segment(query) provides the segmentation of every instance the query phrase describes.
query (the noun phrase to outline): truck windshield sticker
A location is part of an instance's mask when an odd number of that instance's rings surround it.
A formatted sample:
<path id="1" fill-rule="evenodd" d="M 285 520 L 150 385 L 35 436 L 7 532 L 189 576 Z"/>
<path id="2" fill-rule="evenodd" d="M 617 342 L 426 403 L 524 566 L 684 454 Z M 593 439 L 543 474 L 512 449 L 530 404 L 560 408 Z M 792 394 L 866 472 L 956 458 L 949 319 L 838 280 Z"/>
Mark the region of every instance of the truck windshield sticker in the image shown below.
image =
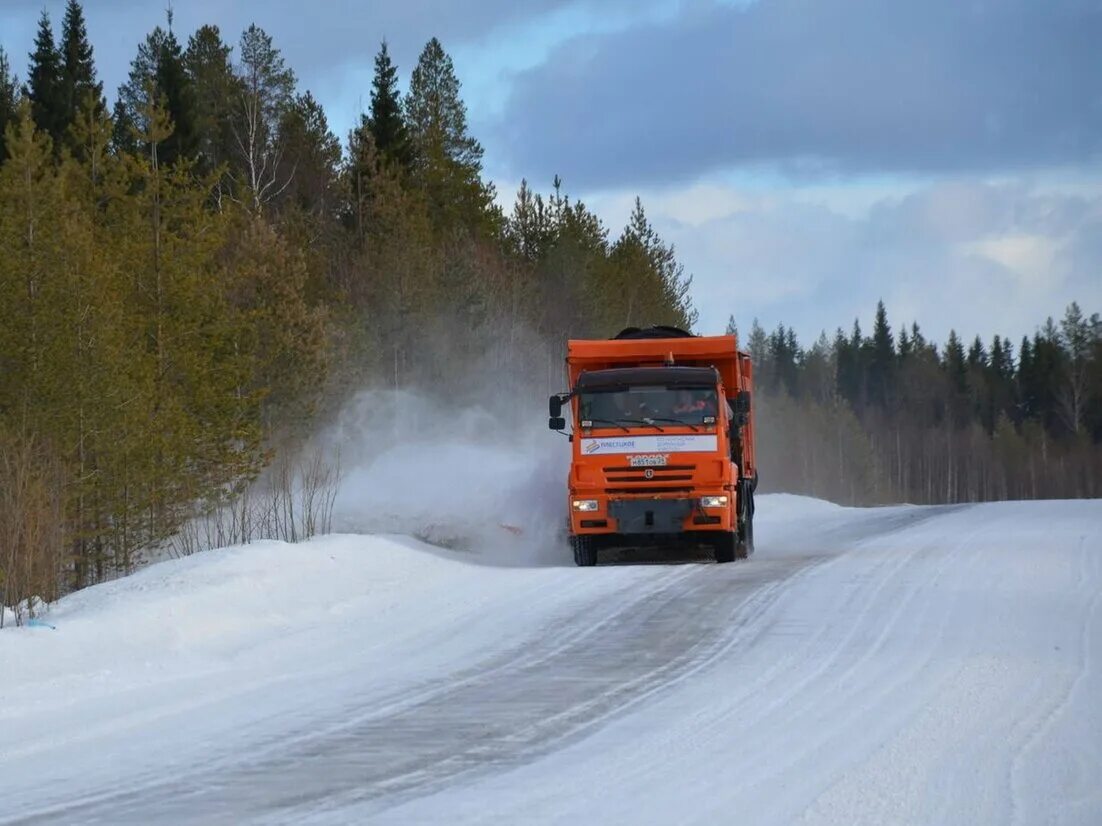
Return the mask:
<path id="1" fill-rule="evenodd" d="M 658 453 L 715 452 L 718 448 L 717 435 L 660 435 L 656 434 L 625 437 L 603 437 L 583 438 L 581 448 L 583 454 L 590 455 L 617 454 Z"/>

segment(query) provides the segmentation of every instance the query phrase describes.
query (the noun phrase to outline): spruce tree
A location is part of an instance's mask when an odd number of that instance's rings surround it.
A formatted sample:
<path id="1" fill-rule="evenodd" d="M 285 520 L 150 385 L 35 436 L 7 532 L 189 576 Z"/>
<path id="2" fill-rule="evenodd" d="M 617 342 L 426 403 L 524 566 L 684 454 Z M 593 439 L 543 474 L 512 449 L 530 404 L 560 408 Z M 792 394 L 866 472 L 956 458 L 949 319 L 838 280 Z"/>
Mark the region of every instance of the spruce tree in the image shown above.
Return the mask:
<path id="1" fill-rule="evenodd" d="M 752 323 L 750 335 L 748 341 L 748 348 L 755 371 L 766 371 L 768 366 L 768 337 L 758 319 L 754 318 Z"/>
<path id="2" fill-rule="evenodd" d="M 149 124 L 145 123 L 143 113 L 146 109 L 150 91 L 156 96 L 156 76 L 160 52 L 167 37 L 166 31 L 158 26 L 138 45 L 137 54 L 132 61 L 127 81 L 119 87 L 113 112 L 113 119 L 115 123 L 114 144 L 117 150 L 123 150 L 132 153 L 138 151 L 140 144 L 136 135 L 148 131 Z"/>
<path id="3" fill-rule="evenodd" d="M 32 106 L 32 115 L 38 128 L 51 137 L 57 150 L 66 127 L 67 105 L 63 83 L 61 56 L 55 45 L 49 16 L 44 10 L 39 21 L 39 26 L 35 41 L 35 49 L 30 55 L 28 85 L 26 92 Z"/>
<path id="4" fill-rule="evenodd" d="M 196 143 L 200 159 L 200 171 L 209 172 L 232 159 L 236 150 L 231 120 L 234 112 L 234 102 L 239 99 L 240 87 L 234 74 L 231 59 L 232 47 L 224 42 L 217 26 L 204 25 L 190 37 L 184 57 L 184 63 L 194 91 Z"/>
<path id="5" fill-rule="evenodd" d="M 279 125 L 279 134 L 283 149 L 277 170 L 278 179 L 290 182 L 280 195 L 280 203 L 294 205 L 304 212 L 318 218 L 332 214 L 336 207 L 341 146 L 339 141 L 330 129 L 323 109 L 309 91 L 296 97 L 284 114 Z"/>
<path id="6" fill-rule="evenodd" d="M 19 99 L 17 78 L 12 74 L 9 60 L 4 50 L 0 47 L 0 164 L 7 156 L 7 151 L 5 135 L 8 125 L 16 123 Z"/>
<path id="7" fill-rule="evenodd" d="M 151 102 L 163 108 L 171 124 L 172 134 L 158 144 L 159 163 L 170 165 L 179 158 L 193 159 L 198 151 L 194 91 L 191 80 L 185 68 L 182 48 L 172 31 L 156 27 L 138 47 L 138 53 L 132 62 L 128 81 L 120 87 L 115 110 L 115 146 L 126 149 L 149 148 L 148 144 L 134 140 L 134 134 L 149 133 L 152 126 L 147 120 Z"/>
<path id="8" fill-rule="evenodd" d="M 904 364 L 911 356 L 914 349 L 912 344 L 912 340 L 905 325 L 901 327 L 898 339 L 898 354 L 900 365 Z"/>
<path id="9" fill-rule="evenodd" d="M 944 367 L 949 384 L 949 407 L 954 425 L 961 426 L 967 422 L 969 413 L 968 390 L 968 369 L 964 347 L 955 330 L 951 330 L 946 347 Z"/>
<path id="10" fill-rule="evenodd" d="M 879 301 L 876 311 L 868 373 L 870 377 L 868 381 L 870 400 L 873 404 L 883 407 L 887 406 L 893 398 L 896 360 L 895 355 L 895 345 L 883 301 Z"/>
<path id="11" fill-rule="evenodd" d="M 173 126 L 172 136 L 165 140 L 160 150 L 162 162 L 169 166 L 179 159 L 194 159 L 198 149 L 198 138 L 196 130 L 196 111 L 193 84 L 185 68 L 183 51 L 173 32 L 169 31 L 162 44 L 157 57 L 155 76 L 155 86 Z"/>
<path id="12" fill-rule="evenodd" d="M 97 81 L 92 47 L 88 39 L 83 12 L 78 0 L 69 0 L 63 21 L 60 45 L 62 95 L 64 99 L 66 128 L 74 123 L 86 100 L 90 97 L 101 112 L 106 106 L 103 96 L 102 83 Z"/>
<path id="13" fill-rule="evenodd" d="M 375 60 L 375 72 L 372 85 L 370 114 L 365 123 L 372 135 L 377 151 L 388 161 L 404 170 L 409 168 L 412 160 L 412 152 L 407 128 L 403 117 L 398 87 L 397 70 L 390 57 L 387 44 L 384 39 Z"/>

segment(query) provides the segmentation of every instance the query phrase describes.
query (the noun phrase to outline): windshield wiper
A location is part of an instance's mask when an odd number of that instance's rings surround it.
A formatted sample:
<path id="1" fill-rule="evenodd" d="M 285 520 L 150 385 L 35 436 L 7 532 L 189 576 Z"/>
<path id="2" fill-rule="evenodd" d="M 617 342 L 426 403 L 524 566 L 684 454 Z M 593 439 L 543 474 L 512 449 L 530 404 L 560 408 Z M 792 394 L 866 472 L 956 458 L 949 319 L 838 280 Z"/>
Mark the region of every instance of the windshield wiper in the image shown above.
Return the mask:
<path id="1" fill-rule="evenodd" d="M 674 418 L 655 416 L 657 417 L 648 417 L 649 420 L 660 421 L 673 424 L 690 427 L 693 431 L 698 431 L 699 429 L 696 425 Z"/>
<path id="2" fill-rule="evenodd" d="M 590 423 L 591 425 L 598 422 L 620 428 L 626 432 L 630 432 L 629 429 L 619 422 L 612 420 L 597 418 L 588 418 L 584 420 Z"/>
<path id="3" fill-rule="evenodd" d="M 650 418 L 646 419 L 630 419 L 622 418 L 617 420 L 620 422 L 626 422 L 632 424 L 650 426 L 655 428 L 660 432 L 665 432 L 663 428 L 656 424 Z"/>

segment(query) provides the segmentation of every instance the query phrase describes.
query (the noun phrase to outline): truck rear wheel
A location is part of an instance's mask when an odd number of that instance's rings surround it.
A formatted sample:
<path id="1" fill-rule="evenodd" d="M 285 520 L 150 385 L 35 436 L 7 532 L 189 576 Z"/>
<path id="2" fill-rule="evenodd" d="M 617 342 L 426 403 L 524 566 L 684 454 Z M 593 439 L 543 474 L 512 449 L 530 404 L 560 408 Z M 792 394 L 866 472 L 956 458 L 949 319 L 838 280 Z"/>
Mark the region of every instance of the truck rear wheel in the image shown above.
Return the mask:
<path id="1" fill-rule="evenodd" d="M 571 535 L 570 539 L 576 566 L 583 567 L 591 567 L 596 565 L 597 561 L 597 550 L 595 541 L 592 536 L 582 535 Z"/>
<path id="2" fill-rule="evenodd" d="M 749 479 L 743 482 L 741 490 L 740 523 L 738 535 L 741 554 L 737 554 L 738 558 L 747 558 L 754 550 L 753 523 L 754 512 L 753 495 L 754 484 Z"/>

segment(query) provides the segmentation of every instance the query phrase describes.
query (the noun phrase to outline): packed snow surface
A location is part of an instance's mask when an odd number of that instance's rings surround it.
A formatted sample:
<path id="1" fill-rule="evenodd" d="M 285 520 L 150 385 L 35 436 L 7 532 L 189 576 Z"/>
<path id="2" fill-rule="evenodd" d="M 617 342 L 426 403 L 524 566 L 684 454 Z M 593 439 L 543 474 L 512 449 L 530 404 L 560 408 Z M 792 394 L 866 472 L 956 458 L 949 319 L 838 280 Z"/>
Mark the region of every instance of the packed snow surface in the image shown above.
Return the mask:
<path id="1" fill-rule="evenodd" d="M 75 593 L 51 609 L 48 626 L 0 631 L 0 823 L 759 823 L 1098 824 L 1102 817 L 1102 502 L 1041 502 L 931 508 L 848 509 L 787 495 L 759 498 L 756 556 L 720 567 L 701 557 L 624 554 L 595 569 L 572 568 L 566 549 L 543 533 L 514 536 L 490 518 L 443 548 L 406 536 L 353 533 L 322 537 L 299 545 L 263 542 L 153 565 L 131 577 Z M 362 529 L 352 515 L 342 529 Z"/>

